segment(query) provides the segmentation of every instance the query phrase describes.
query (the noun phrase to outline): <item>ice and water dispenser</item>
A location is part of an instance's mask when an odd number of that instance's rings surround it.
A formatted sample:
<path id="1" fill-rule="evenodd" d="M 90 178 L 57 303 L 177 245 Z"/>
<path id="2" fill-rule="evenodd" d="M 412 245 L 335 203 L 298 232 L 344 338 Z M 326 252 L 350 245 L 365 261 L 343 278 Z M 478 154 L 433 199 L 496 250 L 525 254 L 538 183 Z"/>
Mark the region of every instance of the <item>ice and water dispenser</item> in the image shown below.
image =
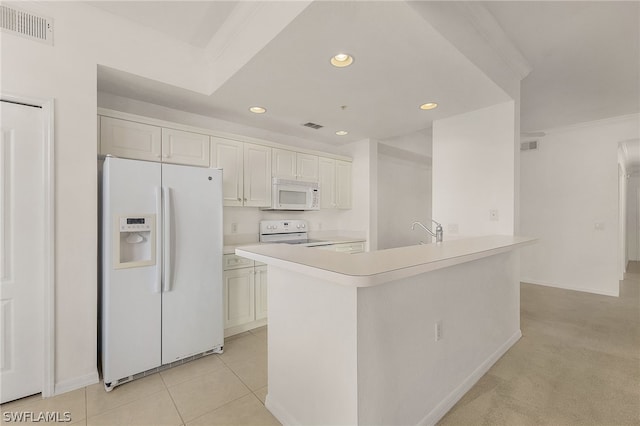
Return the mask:
<path id="1" fill-rule="evenodd" d="M 118 223 L 115 229 L 116 234 L 114 239 L 115 245 L 114 268 L 119 269 L 146 266 L 155 264 L 156 254 L 156 227 L 155 223 L 156 219 L 156 214 L 151 215 L 143 215 L 121 216 L 117 218 Z"/>

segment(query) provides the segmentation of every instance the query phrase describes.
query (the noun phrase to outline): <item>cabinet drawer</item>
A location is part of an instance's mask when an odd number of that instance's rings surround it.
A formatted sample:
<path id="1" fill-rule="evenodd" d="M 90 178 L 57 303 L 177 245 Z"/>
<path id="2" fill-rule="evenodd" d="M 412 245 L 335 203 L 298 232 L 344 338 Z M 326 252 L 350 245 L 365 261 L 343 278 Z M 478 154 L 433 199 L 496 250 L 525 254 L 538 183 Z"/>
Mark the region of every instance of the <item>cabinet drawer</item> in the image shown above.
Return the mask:
<path id="1" fill-rule="evenodd" d="M 223 257 L 223 270 L 229 270 L 250 267 L 254 267 L 254 262 L 253 260 L 241 257 L 234 254 L 224 254 Z"/>

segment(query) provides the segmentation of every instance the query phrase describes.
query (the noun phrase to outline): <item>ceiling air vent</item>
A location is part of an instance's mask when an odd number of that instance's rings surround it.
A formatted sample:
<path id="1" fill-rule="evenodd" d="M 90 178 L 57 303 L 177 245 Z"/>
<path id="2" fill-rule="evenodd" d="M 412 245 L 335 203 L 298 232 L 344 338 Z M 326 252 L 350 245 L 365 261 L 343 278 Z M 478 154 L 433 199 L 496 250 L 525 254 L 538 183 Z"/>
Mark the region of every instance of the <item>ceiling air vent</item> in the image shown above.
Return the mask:
<path id="1" fill-rule="evenodd" d="M 0 28 L 6 32 L 53 45 L 53 19 L 44 17 L 16 8 L 4 5 L 0 5 Z"/>
<path id="2" fill-rule="evenodd" d="M 538 141 L 536 140 L 537 141 L 522 142 L 520 146 L 520 150 L 523 151 L 537 150 L 538 148 Z"/>
<path id="3" fill-rule="evenodd" d="M 316 129 L 316 130 L 321 128 L 325 126 L 323 126 L 315 123 L 310 122 L 306 122 L 308 123 L 303 124 L 303 126 L 311 128 Z"/>

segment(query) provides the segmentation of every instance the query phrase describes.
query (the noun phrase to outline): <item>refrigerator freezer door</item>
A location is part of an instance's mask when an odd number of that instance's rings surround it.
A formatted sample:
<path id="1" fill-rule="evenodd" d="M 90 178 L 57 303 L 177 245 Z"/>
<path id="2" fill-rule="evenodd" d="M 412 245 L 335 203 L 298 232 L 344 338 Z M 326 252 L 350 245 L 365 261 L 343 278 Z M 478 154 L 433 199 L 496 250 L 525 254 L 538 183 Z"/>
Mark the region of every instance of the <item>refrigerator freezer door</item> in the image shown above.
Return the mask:
<path id="1" fill-rule="evenodd" d="M 177 165 L 162 164 L 163 194 L 169 194 L 169 201 L 163 204 L 169 211 L 164 217 L 170 219 L 165 225 L 165 240 L 171 242 L 171 249 L 163 251 L 168 255 L 164 260 L 166 273 L 163 277 L 162 310 L 162 363 L 165 364 L 223 346 L 222 265 L 222 171 L 218 169 L 197 168 Z"/>
<path id="2" fill-rule="evenodd" d="M 157 209 L 161 172 L 160 164 L 113 158 L 106 158 L 103 175 L 102 234 L 102 366 L 105 384 L 161 365 L 161 331 L 159 326 L 161 319 L 161 295 L 158 284 L 161 237 L 161 218 Z M 154 254 L 150 264 L 132 262 L 128 265 L 120 259 L 114 259 L 115 255 L 123 256 L 122 252 L 116 249 L 117 244 L 138 244 L 147 240 L 139 235 L 149 234 L 140 223 L 147 217 L 154 217 L 155 250 L 147 251 Z M 141 234 L 135 233 L 136 227 L 141 228 Z M 130 218 L 128 226 L 126 218 Z"/>

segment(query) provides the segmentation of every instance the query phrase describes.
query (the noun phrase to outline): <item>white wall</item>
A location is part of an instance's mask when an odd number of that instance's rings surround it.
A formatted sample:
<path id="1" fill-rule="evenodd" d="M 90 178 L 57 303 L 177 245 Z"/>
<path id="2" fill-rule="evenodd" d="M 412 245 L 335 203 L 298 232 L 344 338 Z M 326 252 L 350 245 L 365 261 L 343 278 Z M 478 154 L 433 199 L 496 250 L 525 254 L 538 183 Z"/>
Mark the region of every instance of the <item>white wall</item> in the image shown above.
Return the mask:
<path id="1" fill-rule="evenodd" d="M 579 125 L 563 129 L 547 130 L 545 136 L 539 140 L 539 150 L 522 152 L 521 157 L 521 234 L 539 238 L 538 244 L 522 250 L 522 281 L 609 295 L 618 295 L 619 236 L 618 217 L 618 164 L 617 151 L 619 142 L 638 137 L 640 116 L 633 115 Z"/>
<path id="2" fill-rule="evenodd" d="M 367 250 L 377 250 L 378 233 L 377 224 L 378 220 L 377 203 L 377 141 L 365 139 L 348 144 L 344 148 L 344 154 L 353 158 L 352 169 L 352 209 L 345 212 L 340 222 L 341 229 L 365 233 L 367 240 Z"/>
<path id="3" fill-rule="evenodd" d="M 514 231 L 515 199 L 515 168 L 514 159 L 515 105 L 512 101 L 433 122 L 433 219 L 444 224 L 444 239 L 462 236 L 473 236 L 495 234 L 513 235 Z M 498 210 L 498 220 L 490 220 L 490 210 Z M 454 232 L 456 226 L 459 232 Z"/>
<path id="4" fill-rule="evenodd" d="M 384 249 L 417 244 L 421 241 L 430 242 L 432 238 L 421 229 L 411 230 L 411 224 L 415 221 L 419 221 L 431 228 L 431 157 L 390 146 L 386 142 L 378 144 L 378 249 Z M 421 146 L 427 145 L 431 138 L 423 138 Z M 404 144 L 395 144 L 404 148 Z"/>

